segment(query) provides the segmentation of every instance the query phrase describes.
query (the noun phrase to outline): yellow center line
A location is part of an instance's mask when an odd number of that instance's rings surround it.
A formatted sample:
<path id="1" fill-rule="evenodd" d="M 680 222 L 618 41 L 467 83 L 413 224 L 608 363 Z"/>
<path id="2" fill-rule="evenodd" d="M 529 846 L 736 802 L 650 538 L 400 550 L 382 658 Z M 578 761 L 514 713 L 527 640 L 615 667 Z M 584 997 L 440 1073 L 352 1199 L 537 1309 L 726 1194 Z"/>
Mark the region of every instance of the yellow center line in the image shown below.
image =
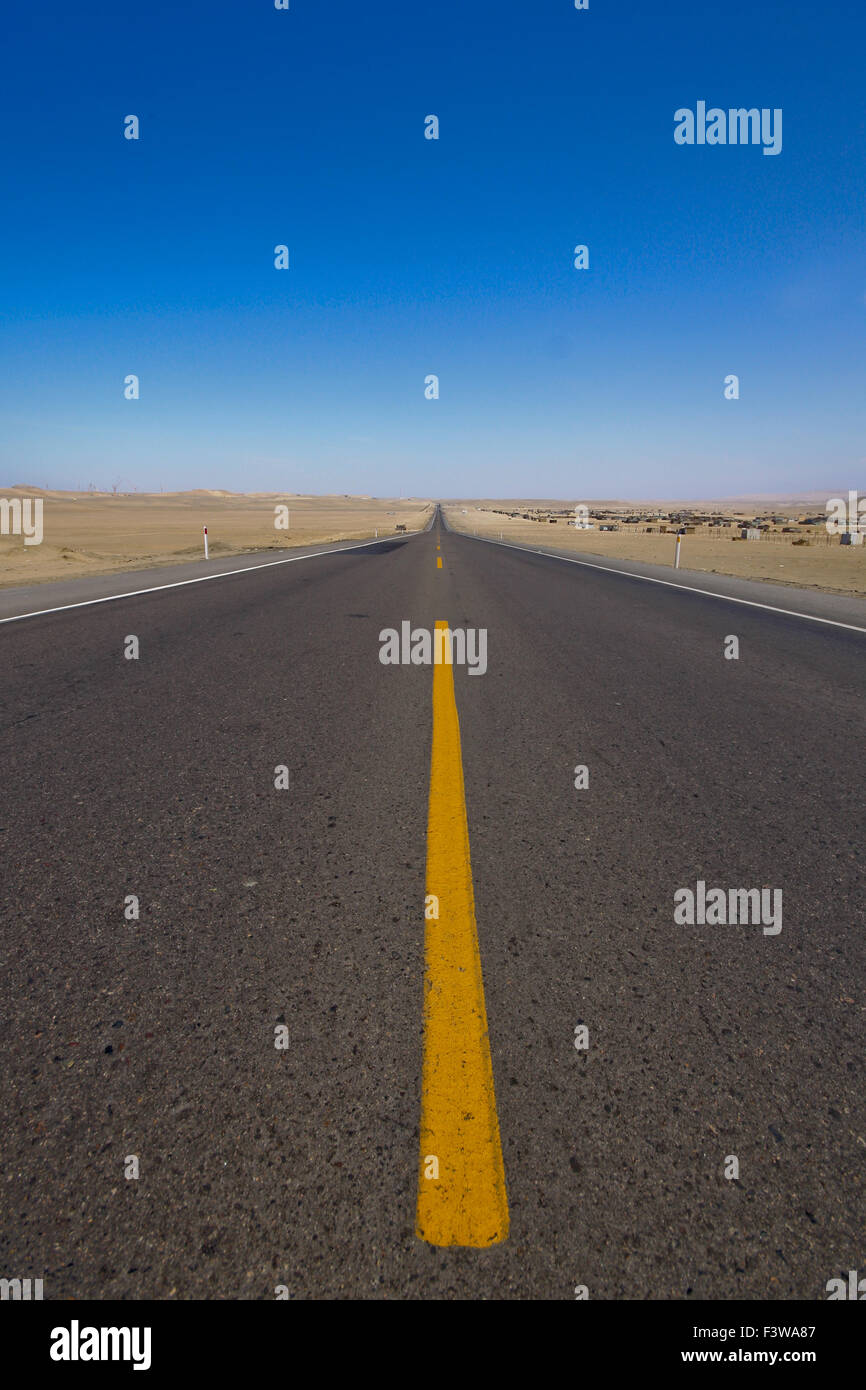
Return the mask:
<path id="1" fill-rule="evenodd" d="M 443 661 L 433 666 L 433 733 L 428 821 L 425 924 L 424 1042 L 416 1235 L 437 1246 L 487 1247 L 508 1238 L 509 1214 L 495 1094 L 474 903 L 458 716 L 451 662 Z M 447 629 L 447 622 L 438 621 L 436 629 Z M 447 639 L 441 640 L 444 653 L 449 652 Z"/>

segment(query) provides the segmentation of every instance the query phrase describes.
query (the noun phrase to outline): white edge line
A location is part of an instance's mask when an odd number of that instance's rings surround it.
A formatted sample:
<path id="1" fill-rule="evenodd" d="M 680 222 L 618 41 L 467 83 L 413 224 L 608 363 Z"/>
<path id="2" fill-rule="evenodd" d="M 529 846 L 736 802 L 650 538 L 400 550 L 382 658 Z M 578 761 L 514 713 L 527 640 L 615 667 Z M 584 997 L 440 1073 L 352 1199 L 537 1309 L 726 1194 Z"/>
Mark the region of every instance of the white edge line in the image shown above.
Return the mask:
<path id="1" fill-rule="evenodd" d="M 335 549 L 314 552 L 227 571 L 115 595 L 33 611 L 0 619 L 0 625 L 34 617 L 127 598 L 251 572 L 256 572 L 265 568 L 306 559 L 345 552 L 370 545 L 376 545 L 395 539 L 394 535 L 367 540 Z M 421 532 L 405 533 L 405 537 L 421 534 Z"/>
<path id="2" fill-rule="evenodd" d="M 508 542 L 468 535 L 455 531 L 456 535 L 466 535 L 466 538 L 509 548 L 520 550 L 525 553 L 543 555 L 547 558 L 561 560 L 591 568 L 607 573 L 612 573 L 635 579 L 744 605 L 756 607 L 769 611 L 842 628 L 866 634 L 866 627 L 859 626 L 754 601 L 723 594 L 697 587 L 659 579 L 581 560 L 565 555 L 538 550 Z"/>

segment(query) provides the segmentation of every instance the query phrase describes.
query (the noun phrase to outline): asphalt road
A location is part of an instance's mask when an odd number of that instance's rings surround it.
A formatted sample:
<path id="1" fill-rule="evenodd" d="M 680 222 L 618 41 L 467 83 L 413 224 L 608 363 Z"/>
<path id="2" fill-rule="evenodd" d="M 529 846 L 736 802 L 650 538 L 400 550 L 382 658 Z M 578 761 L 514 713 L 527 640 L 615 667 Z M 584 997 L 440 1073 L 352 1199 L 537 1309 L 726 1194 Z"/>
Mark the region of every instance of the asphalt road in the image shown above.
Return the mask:
<path id="1" fill-rule="evenodd" d="M 863 1231 L 866 1142 L 862 725 L 866 635 L 433 530 L 418 537 L 2 625 L 0 840 L 3 867 L 2 1274 L 45 1279 L 45 1298 L 273 1298 L 279 1284 L 294 1298 L 569 1298 L 584 1284 L 591 1299 L 826 1298 L 826 1281 L 866 1265 Z M 414 1235 L 421 1075 L 425 867 L 432 669 L 379 663 L 379 630 L 441 621 L 488 630 L 487 674 L 455 673 L 477 919 L 511 1225 L 509 1239 L 486 1250 L 433 1247 Z M 675 925 L 674 892 L 697 884 L 783 890 L 783 931 L 771 937 L 758 925 Z M 124 900 L 139 897 L 140 921 L 125 921 Z M 127 636 L 139 637 L 139 660 L 123 658 Z M 724 659 L 727 636 L 739 636 L 739 660 Z M 589 788 L 575 789 L 575 765 L 588 766 Z M 577 1025 L 589 1028 L 589 1049 L 574 1049 Z M 277 766 L 289 768 L 289 789 L 274 788 Z M 739 1179 L 724 1178 L 727 1156 L 739 1158 Z M 289 1048 L 275 1049 L 275 1027 L 286 1024 Z M 133 1154 L 141 1176 L 123 1176 Z"/>

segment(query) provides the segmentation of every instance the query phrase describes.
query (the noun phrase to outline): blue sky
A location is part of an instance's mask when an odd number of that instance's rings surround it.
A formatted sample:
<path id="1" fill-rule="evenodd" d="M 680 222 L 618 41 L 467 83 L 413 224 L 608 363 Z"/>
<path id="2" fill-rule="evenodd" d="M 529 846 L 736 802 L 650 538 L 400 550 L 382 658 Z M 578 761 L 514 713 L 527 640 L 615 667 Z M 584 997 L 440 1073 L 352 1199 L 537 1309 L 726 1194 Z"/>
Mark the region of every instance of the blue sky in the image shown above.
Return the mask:
<path id="1" fill-rule="evenodd" d="M 123 5 L 49 2 L 11 14 L 0 58 L 0 307 L 0 483 L 83 484 L 428 495 L 711 496 L 862 486 L 866 472 L 866 112 L 863 93 L 866 9 L 859 0 L 591 2 L 583 12 L 569 0 L 440 0 L 435 4 L 294 0 L 286 13 L 267 1 Z M 697 104 L 783 108 L 783 152 L 769 158 L 756 146 L 677 146 L 673 112 Z M 140 140 L 123 139 L 123 117 L 140 116 Z M 590 269 L 574 270 L 572 248 L 589 245 Z M 126 374 L 140 376 L 140 400 L 123 399 Z M 440 117 L 440 140 L 424 140 L 425 115 Z M 289 245 L 290 270 L 274 270 L 276 244 Z M 724 378 L 739 375 L 740 400 L 724 399 Z M 439 375 L 440 399 L 425 400 L 424 378 Z"/>

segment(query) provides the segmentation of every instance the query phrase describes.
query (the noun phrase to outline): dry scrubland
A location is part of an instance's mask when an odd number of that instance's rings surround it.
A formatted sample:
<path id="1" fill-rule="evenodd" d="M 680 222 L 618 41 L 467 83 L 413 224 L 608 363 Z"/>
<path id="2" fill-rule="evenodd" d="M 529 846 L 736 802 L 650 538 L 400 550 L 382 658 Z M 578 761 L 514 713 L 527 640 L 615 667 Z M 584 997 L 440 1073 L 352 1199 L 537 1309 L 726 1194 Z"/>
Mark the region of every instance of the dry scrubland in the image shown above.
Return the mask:
<path id="1" fill-rule="evenodd" d="M 196 491 L 184 493 L 118 495 L 45 491 L 37 488 L 0 488 L 0 497 L 42 498 L 44 539 L 40 545 L 25 546 L 21 536 L 0 536 L 0 586 L 7 587 L 85 575 L 163 566 L 203 558 L 202 526 L 208 525 L 210 555 L 217 558 L 254 551 L 290 549 L 314 543 L 365 538 L 394 533 L 399 522 L 411 532 L 425 525 L 433 505 L 425 501 L 336 496 L 326 497 Z M 275 505 L 289 506 L 290 530 L 274 529 Z"/>
<path id="2" fill-rule="evenodd" d="M 841 546 L 835 537 L 831 543 L 823 528 L 812 528 L 788 536 L 778 531 L 754 541 L 730 539 L 730 532 L 701 528 L 682 537 L 680 568 L 745 577 L 857 596 L 866 595 L 866 546 Z M 675 526 L 665 534 L 631 534 L 627 531 L 577 530 L 562 517 L 555 523 L 502 516 L 494 508 L 527 510 L 547 507 L 556 512 L 570 506 L 569 502 L 489 500 L 443 503 L 443 510 L 448 523 L 454 530 L 498 539 L 501 532 L 505 541 L 670 566 L 674 559 Z M 736 521 L 755 516 L 758 509 L 740 510 L 720 505 L 716 510 Z M 824 505 L 809 501 L 801 511 L 824 513 Z M 813 537 L 808 545 L 791 544 L 800 535 Z M 684 509 L 711 504 L 663 504 Z M 623 515 L 636 509 L 623 506 Z M 590 512 L 598 504 L 589 503 Z"/>

